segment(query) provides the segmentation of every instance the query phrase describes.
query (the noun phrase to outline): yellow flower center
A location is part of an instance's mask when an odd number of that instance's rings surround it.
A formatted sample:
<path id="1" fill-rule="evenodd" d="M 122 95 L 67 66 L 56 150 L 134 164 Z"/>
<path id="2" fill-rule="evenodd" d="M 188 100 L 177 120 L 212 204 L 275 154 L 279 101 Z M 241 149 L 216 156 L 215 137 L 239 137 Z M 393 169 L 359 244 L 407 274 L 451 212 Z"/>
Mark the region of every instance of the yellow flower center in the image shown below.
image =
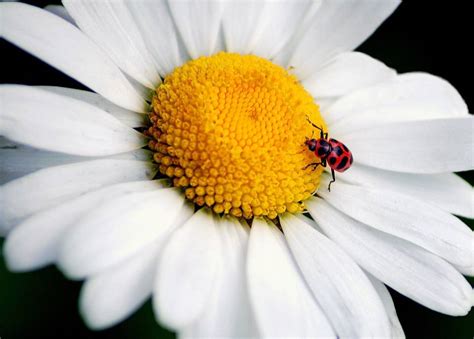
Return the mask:
<path id="1" fill-rule="evenodd" d="M 155 152 L 154 159 L 159 165 L 160 172 L 172 179 L 174 186 L 183 188 L 186 197 L 199 206 L 208 206 L 218 213 L 230 214 L 239 217 L 267 216 L 272 219 L 287 211 L 292 213 L 304 210 L 303 202 L 318 188 L 322 168 L 313 169 L 302 169 L 308 164 L 318 159 L 303 145 L 307 137 L 311 137 L 314 129 L 307 121 L 307 115 L 316 125 L 328 130 L 312 97 L 287 70 L 265 59 L 251 55 L 241 55 L 229 53 L 218 54 L 193 60 L 174 70 L 157 89 L 153 99 L 150 117 L 152 125 L 147 132 L 150 137 L 149 147 Z"/>

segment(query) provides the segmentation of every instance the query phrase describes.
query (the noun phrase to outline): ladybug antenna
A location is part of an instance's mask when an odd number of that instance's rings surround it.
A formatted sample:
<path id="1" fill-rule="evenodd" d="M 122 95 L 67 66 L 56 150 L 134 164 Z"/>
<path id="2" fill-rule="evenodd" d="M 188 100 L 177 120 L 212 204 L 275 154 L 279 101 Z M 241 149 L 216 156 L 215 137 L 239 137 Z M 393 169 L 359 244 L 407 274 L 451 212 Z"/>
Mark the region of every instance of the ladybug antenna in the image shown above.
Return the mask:
<path id="1" fill-rule="evenodd" d="M 304 153 L 304 152 L 306 149 L 306 142 L 305 142 L 302 144 L 301 145 L 303 148 L 301 151 L 296 153 L 292 154 L 293 155 Z M 307 137 L 305 137 L 306 141 L 307 141 L 310 139 Z"/>
<path id="2" fill-rule="evenodd" d="M 326 139 L 327 139 L 328 133 L 325 133 L 324 130 L 320 127 L 314 124 L 310 119 L 308 115 L 306 115 L 307 120 L 311 125 L 319 130 L 320 130 L 320 135 L 321 133 L 320 137 Z"/>
<path id="3" fill-rule="evenodd" d="M 303 148 L 300 152 L 294 153 L 290 155 L 295 155 L 305 153 L 303 152 L 307 149 L 305 148 Z"/>

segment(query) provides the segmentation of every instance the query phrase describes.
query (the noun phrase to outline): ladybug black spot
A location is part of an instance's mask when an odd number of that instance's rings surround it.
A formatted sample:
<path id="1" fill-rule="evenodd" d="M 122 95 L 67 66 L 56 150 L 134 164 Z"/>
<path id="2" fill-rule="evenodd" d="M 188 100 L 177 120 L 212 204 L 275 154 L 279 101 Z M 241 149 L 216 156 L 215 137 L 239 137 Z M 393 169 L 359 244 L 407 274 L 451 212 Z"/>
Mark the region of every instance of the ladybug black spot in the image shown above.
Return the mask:
<path id="1" fill-rule="evenodd" d="M 336 157 L 330 157 L 328 160 L 328 161 L 330 165 L 334 165 L 336 161 Z"/>
<path id="2" fill-rule="evenodd" d="M 338 163 L 337 169 L 339 170 L 343 169 L 346 165 L 348 161 L 349 160 L 347 156 L 344 156 L 339 164 Z"/>
<path id="3" fill-rule="evenodd" d="M 337 156 L 341 156 L 343 154 L 343 150 L 338 146 L 333 149 L 333 150 L 336 154 Z"/>
<path id="4" fill-rule="evenodd" d="M 325 147 L 329 144 L 326 140 L 323 139 L 319 139 L 320 146 Z"/>

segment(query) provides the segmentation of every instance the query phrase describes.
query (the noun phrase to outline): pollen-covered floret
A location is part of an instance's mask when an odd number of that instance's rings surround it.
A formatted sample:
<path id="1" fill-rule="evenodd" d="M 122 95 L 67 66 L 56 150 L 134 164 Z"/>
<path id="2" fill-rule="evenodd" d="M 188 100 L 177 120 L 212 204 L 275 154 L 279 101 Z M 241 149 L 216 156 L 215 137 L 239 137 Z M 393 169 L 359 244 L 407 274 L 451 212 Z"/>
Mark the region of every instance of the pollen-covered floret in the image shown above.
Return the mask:
<path id="1" fill-rule="evenodd" d="M 240 217 L 266 216 L 272 218 L 287 211 L 292 213 L 304 210 L 303 202 L 317 189 L 322 168 L 312 171 L 303 169 L 308 162 L 314 161 L 314 156 L 304 145 L 305 138 L 312 135 L 312 128 L 306 119 L 307 115 L 314 122 L 326 129 L 313 98 L 287 70 L 259 57 L 226 53 L 219 53 L 210 57 L 203 57 L 189 62 L 174 70 L 157 89 L 152 102 L 151 123 L 148 133 L 151 138 L 148 146 L 155 151 L 154 159 L 160 166 L 160 172 L 172 179 L 174 186 L 183 188 L 186 197 L 200 206 L 207 205 L 217 213 L 225 213 Z"/>

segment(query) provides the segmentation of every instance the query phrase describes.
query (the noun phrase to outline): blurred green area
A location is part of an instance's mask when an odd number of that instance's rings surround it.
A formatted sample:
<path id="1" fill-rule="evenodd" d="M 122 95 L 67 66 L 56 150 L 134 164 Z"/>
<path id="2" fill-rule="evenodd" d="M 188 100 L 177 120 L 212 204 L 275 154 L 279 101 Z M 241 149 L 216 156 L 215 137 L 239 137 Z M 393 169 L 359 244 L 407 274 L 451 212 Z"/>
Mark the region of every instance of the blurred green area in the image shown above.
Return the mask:
<path id="1" fill-rule="evenodd" d="M 26 338 L 134 338 L 174 338 L 173 334 L 158 326 L 154 318 L 150 302 L 148 302 L 130 318 L 113 328 L 102 331 L 91 331 L 86 328 L 78 312 L 77 303 L 81 283 L 68 280 L 53 266 L 35 272 L 16 274 L 7 271 L 2 257 L 0 257 L 0 335 L 1 339 Z M 455 6 L 448 6 L 444 3 L 405 1 L 396 12 L 359 50 L 374 56 L 400 72 L 423 71 L 438 75 L 450 81 L 461 93 L 471 108 L 473 103 L 473 97 L 471 79 L 467 73 L 472 73 L 472 60 L 468 59 L 466 43 L 471 34 L 468 2 L 457 2 Z M 449 317 L 427 309 L 391 290 L 402 325 L 408 338 L 462 338 L 470 339 L 474 337 L 474 311 L 465 317 Z M 18 65 L 13 74 L 2 73 L 2 82 L 27 84 L 58 85 L 70 87 L 83 88 L 81 85 L 34 58 L 10 46 L 6 46 L 9 52 L 3 55 L 7 64 Z M 26 1 L 41 6 L 55 1 Z M 462 173 L 465 179 L 473 183 L 472 173 Z M 473 229 L 474 221 L 462 219 Z M 474 285 L 474 280 L 470 278 L 470 284 Z M 4 244 L 0 239 L 0 248 Z"/>

